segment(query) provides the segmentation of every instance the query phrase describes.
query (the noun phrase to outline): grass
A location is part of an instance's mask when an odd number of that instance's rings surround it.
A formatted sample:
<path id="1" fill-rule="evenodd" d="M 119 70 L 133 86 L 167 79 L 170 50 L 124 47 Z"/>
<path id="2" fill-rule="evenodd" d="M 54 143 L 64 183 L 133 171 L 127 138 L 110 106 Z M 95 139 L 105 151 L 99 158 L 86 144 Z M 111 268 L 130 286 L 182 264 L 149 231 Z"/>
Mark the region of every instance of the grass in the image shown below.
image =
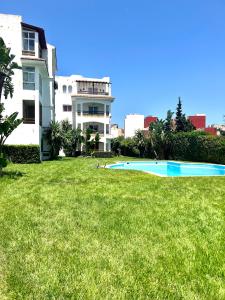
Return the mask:
<path id="1" fill-rule="evenodd" d="M 77 158 L 44 163 L 37 165 L 12 165 L 7 168 L 7 173 L 0 181 L 0 299 L 174 299 L 225 299 L 225 177 L 179 178 L 164 178 L 134 171 L 96 169 L 96 164 L 112 163 L 116 159 L 87 159 Z"/>

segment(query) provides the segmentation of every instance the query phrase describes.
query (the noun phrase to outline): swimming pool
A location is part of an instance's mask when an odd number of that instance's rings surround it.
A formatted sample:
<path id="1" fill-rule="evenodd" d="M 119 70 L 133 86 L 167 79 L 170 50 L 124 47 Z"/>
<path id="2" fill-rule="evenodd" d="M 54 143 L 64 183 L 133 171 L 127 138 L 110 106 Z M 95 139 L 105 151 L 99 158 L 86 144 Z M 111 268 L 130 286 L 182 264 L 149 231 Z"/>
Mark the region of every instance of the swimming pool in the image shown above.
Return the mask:
<path id="1" fill-rule="evenodd" d="M 201 163 L 188 163 L 168 161 L 148 161 L 138 162 L 131 161 L 129 162 L 122 162 L 111 165 L 105 166 L 110 169 L 133 170 L 137 170 L 160 176 L 172 176 L 176 177 L 183 176 L 225 176 L 225 165 L 221 165 Z"/>

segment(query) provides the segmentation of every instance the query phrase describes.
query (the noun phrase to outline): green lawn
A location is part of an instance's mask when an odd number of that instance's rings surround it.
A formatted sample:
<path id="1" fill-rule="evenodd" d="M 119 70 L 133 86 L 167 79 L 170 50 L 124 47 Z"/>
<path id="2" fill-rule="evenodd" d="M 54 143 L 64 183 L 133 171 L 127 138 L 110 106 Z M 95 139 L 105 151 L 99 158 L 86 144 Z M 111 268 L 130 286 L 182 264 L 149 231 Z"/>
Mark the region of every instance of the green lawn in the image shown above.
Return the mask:
<path id="1" fill-rule="evenodd" d="M 163 178 L 139 172 L 103 169 L 96 169 L 96 165 L 114 161 L 117 159 L 106 159 L 78 158 L 44 163 L 37 165 L 12 165 L 7 168 L 8 175 L 0 179 L 0 299 L 164 299 L 225 299 L 225 177 L 191 178 Z"/>

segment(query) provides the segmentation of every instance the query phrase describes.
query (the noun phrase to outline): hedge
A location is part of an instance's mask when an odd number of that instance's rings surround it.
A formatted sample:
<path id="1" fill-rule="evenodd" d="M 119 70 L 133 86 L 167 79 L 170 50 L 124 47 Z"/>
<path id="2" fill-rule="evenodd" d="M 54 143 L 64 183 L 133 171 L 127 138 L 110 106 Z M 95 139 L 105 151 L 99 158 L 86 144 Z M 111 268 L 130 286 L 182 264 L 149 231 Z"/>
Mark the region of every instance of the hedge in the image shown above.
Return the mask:
<path id="1" fill-rule="evenodd" d="M 224 137 L 208 135 L 198 134 L 194 132 L 188 133 L 182 133 L 174 134 L 171 140 L 171 149 L 170 158 L 176 160 L 185 160 L 199 162 L 205 162 L 214 163 L 225 164 L 225 139 Z"/>
<path id="2" fill-rule="evenodd" d="M 98 151 L 94 151 L 96 152 L 93 152 L 92 157 L 99 158 L 109 158 L 113 157 L 113 153 L 111 152 Z"/>
<path id="3" fill-rule="evenodd" d="M 40 163 L 40 147 L 37 145 L 4 145 L 3 148 L 3 152 L 8 159 L 14 163 Z"/>

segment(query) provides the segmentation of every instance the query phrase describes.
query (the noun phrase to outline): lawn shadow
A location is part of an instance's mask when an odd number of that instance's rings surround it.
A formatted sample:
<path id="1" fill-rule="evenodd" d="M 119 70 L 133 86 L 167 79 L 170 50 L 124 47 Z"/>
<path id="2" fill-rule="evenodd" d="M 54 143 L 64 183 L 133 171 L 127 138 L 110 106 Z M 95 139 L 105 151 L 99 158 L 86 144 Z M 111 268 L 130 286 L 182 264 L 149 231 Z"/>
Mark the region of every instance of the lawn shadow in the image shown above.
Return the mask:
<path id="1" fill-rule="evenodd" d="M 6 177 L 10 179 L 14 179 L 15 180 L 25 175 L 25 173 L 18 171 L 3 171 L 2 177 Z"/>

